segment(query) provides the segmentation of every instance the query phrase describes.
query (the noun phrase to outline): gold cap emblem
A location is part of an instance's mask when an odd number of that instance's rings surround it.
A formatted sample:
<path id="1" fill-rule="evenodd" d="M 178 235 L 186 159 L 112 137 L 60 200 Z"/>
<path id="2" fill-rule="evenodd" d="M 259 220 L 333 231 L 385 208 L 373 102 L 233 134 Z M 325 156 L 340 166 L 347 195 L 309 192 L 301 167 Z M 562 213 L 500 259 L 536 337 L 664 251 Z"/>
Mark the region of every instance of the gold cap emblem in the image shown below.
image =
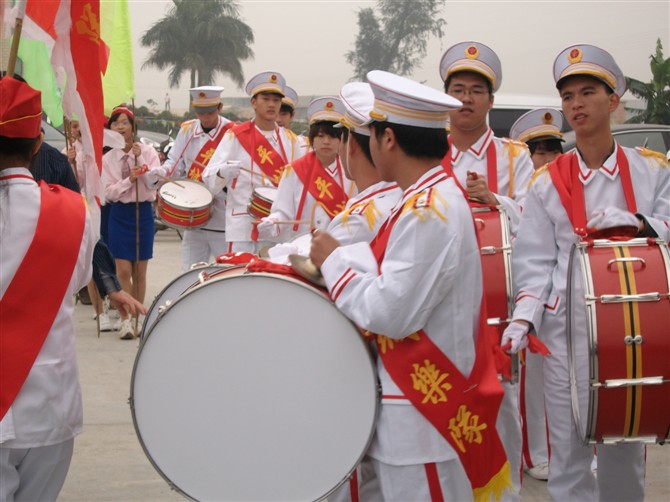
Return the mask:
<path id="1" fill-rule="evenodd" d="M 465 52 L 465 56 L 469 59 L 477 59 L 479 55 L 479 51 L 477 47 L 473 45 L 471 45 L 466 48 Z"/>
<path id="2" fill-rule="evenodd" d="M 572 64 L 574 64 L 580 62 L 582 58 L 582 51 L 578 48 L 573 48 L 568 54 L 568 61 Z"/>

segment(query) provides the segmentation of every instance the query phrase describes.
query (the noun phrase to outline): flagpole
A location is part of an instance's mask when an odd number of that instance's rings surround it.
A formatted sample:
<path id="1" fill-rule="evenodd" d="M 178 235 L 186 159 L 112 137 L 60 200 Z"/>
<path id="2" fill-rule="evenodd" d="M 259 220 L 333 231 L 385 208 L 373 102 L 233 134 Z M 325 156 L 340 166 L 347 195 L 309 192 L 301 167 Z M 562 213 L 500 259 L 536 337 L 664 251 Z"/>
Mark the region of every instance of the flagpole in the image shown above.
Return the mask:
<path id="1" fill-rule="evenodd" d="M 137 300 L 139 296 L 139 287 L 138 280 L 139 270 L 140 248 L 139 197 L 139 180 L 136 176 L 135 183 L 135 225 L 136 233 L 135 237 L 136 249 L 135 259 L 132 270 L 133 280 L 133 291 Z M 133 97 L 131 100 L 132 111 L 134 116 L 133 123 L 133 148 L 137 138 L 137 120 L 134 99 Z M 135 319 L 135 325 L 134 329 L 137 334 L 139 323 L 139 314 Z M 136 154 L 134 165 L 137 166 L 138 162 L 138 157 Z"/>
<path id="2" fill-rule="evenodd" d="M 27 0 L 20 0 L 18 3 L 18 11 L 13 34 L 12 43 L 9 56 L 7 71 L 7 76 L 14 77 L 15 69 L 23 23 L 23 19 L 25 16 L 26 6 Z"/>

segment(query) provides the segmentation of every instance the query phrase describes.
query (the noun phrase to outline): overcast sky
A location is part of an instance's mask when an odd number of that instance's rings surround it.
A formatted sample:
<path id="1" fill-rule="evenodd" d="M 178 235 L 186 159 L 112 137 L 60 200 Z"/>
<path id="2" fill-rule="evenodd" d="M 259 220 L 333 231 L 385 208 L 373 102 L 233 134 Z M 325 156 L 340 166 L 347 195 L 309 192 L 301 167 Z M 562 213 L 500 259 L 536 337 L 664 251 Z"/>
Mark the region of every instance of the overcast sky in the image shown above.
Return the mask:
<path id="1" fill-rule="evenodd" d="M 652 79 L 648 59 L 655 50 L 657 38 L 662 40 L 665 58 L 670 57 L 670 0 L 639 1 L 558 1 L 447 0 L 442 16 L 447 23 L 443 40 L 430 39 L 425 63 L 410 76 L 435 88 L 441 88 L 438 67 L 441 56 L 448 47 L 461 41 L 474 40 L 489 45 L 502 60 L 503 80 L 498 95 L 500 99 L 509 94 L 527 94 L 555 97 L 552 69 L 555 56 L 568 45 L 581 42 L 597 45 L 610 52 L 626 75 L 648 82 Z M 246 80 L 265 70 L 279 71 L 300 95 L 337 94 L 341 86 L 352 77 L 352 67 L 346 62 L 345 53 L 352 49 L 358 30 L 356 13 L 361 8 L 375 5 L 377 1 L 323 0 L 240 0 L 241 19 L 254 30 L 254 59 L 243 64 Z M 139 39 L 146 30 L 166 14 L 173 2 L 161 0 L 129 0 L 134 43 L 136 106 L 146 105 L 148 99 L 153 99 L 163 108 L 165 92 L 170 92 L 172 109 L 188 107 L 189 75 L 184 75 L 180 88 L 168 89 L 166 72 L 141 68 L 149 52 L 140 46 Z M 215 83 L 225 87 L 224 96 L 244 97 L 244 90 L 225 77 Z"/>

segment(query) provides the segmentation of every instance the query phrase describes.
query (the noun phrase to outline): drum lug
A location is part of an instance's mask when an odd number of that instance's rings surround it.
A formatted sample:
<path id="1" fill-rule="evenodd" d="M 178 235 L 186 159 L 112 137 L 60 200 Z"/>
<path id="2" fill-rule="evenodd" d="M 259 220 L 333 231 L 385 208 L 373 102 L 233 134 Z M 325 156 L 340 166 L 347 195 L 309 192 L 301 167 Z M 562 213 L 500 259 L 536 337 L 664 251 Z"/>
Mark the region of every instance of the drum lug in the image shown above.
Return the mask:
<path id="1" fill-rule="evenodd" d="M 635 337 L 629 336 L 624 337 L 624 343 L 627 345 L 634 345 L 632 344 L 641 345 L 643 342 L 643 337 L 640 335 L 636 335 Z"/>
<path id="2" fill-rule="evenodd" d="M 654 444 L 659 442 L 659 438 L 655 436 L 637 436 L 633 437 L 602 437 L 602 443 L 606 445 L 637 443 Z"/>

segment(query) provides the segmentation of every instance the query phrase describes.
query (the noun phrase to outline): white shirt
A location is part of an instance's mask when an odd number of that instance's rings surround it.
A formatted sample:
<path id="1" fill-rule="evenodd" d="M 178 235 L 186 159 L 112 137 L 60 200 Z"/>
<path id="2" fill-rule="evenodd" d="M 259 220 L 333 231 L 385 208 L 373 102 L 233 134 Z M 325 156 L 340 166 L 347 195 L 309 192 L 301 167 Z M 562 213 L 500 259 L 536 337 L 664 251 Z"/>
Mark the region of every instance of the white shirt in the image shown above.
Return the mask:
<path id="1" fill-rule="evenodd" d="M 252 242 L 253 218 L 248 214 L 247 208 L 251 200 L 253 188 L 260 186 L 274 186 L 267 176 L 263 175 L 259 166 L 253 162 L 251 157 L 243 147 L 231 129 L 226 134 L 222 140 L 203 174 L 203 181 L 214 194 L 219 194 L 227 183 L 228 189 L 226 213 L 226 238 L 228 242 Z M 269 142 L 278 153 L 282 156 L 282 147 L 287 156 L 292 158 L 284 159 L 288 164 L 303 155 L 303 151 L 299 146 L 295 134 L 279 126 L 275 131 L 266 135 Z M 239 160 L 246 169 L 252 170 L 257 174 L 252 174 L 247 171 L 240 171 L 238 177 L 233 180 L 224 180 L 217 175 L 224 163 L 230 160 Z"/>
<path id="2" fill-rule="evenodd" d="M 380 272 L 369 243 L 360 243 L 339 247 L 326 259 L 321 268 L 329 290 L 338 308 L 361 328 L 396 339 L 404 338 L 421 329 L 451 360 L 467 378 L 471 370 L 475 355 L 474 340 L 477 332 L 482 291 L 481 263 L 470 208 L 455 182 L 444 173 L 441 166 L 436 166 L 405 191 L 403 197 L 392 213 L 401 212 L 390 234 Z M 380 461 L 394 465 L 402 465 L 444 461 L 457 458 L 456 453 L 436 429 L 403 396 L 378 357 L 377 364 L 383 395 L 391 398 L 383 399 L 378 424 L 369 454 Z M 427 203 L 426 185 L 430 178 L 438 181 L 432 188 L 433 203 Z"/>
<path id="3" fill-rule="evenodd" d="M 14 448 L 28 448 L 53 445 L 70 439 L 81 432 L 83 423 L 81 392 L 76 361 L 73 314 L 75 293 L 87 284 L 91 277 L 93 252 L 95 240 L 90 217 L 87 212 L 85 226 L 76 265 L 54 322 L 26 380 L 11 407 L 0 423 L 0 442 L 3 447 Z M 33 176 L 25 168 L 8 168 L 0 171 L 0 299 L 4 295 L 16 273 L 32 241 L 40 210 L 41 197 L 39 186 L 32 180 L 24 178 L 1 179 L 9 175 Z M 61 220 L 66 224 L 67 219 L 65 214 Z M 36 296 L 41 288 L 36 284 Z"/>
<path id="4" fill-rule="evenodd" d="M 495 137 L 490 127 L 467 151 L 462 152 L 452 145 L 447 155 L 451 155 L 452 169 L 460 184 L 465 188 L 468 170 L 474 172 L 488 181 L 487 162 L 487 151 L 490 144 L 494 144 L 496 152 L 497 186 L 498 190 L 495 195 L 499 203 L 504 206 L 510 219 L 511 235 L 515 235 L 521 215 L 523 201 L 534 170 L 533 164 L 525 144 L 508 139 Z M 512 166 L 512 178 L 510 183 L 510 162 Z"/>

